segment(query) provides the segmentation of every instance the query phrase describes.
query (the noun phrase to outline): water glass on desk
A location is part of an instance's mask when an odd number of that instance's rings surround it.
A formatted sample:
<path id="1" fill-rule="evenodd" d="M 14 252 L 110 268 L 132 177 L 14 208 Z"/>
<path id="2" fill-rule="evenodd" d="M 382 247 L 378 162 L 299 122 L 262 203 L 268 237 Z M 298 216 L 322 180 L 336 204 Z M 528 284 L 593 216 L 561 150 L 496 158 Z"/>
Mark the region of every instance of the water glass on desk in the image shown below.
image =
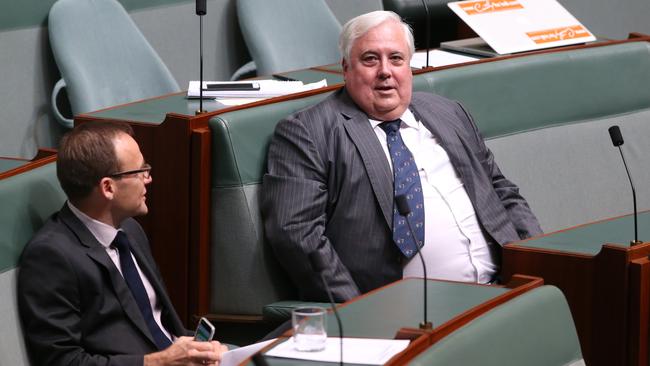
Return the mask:
<path id="1" fill-rule="evenodd" d="M 326 310 L 321 307 L 299 307 L 292 310 L 293 340 L 295 349 L 299 351 L 312 352 L 320 351 L 325 348 L 327 337 L 327 333 L 325 319 Z"/>

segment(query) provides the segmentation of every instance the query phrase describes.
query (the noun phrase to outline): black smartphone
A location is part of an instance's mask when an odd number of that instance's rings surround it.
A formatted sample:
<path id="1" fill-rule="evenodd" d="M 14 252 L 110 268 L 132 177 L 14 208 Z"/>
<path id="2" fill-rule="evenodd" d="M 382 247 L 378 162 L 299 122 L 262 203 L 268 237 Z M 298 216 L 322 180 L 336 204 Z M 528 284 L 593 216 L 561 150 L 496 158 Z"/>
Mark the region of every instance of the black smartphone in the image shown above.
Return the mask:
<path id="1" fill-rule="evenodd" d="M 206 88 L 203 90 L 212 91 L 256 91 L 261 89 L 259 83 L 252 82 L 250 83 L 210 83 L 206 84 Z"/>
<path id="2" fill-rule="evenodd" d="M 199 341 L 211 341 L 213 337 L 215 332 L 215 328 L 206 318 L 202 317 L 199 321 L 197 328 L 195 333 L 194 340 Z"/>

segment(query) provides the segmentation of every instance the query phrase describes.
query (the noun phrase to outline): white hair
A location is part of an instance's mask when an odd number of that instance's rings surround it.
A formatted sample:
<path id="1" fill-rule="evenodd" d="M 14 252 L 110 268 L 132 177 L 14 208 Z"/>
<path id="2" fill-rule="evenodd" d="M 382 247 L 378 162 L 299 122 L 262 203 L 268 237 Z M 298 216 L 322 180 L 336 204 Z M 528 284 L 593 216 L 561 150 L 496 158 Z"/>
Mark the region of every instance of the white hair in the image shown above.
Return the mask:
<path id="1" fill-rule="evenodd" d="M 374 11 L 356 17 L 348 21 L 343 27 L 339 39 L 339 50 L 343 59 L 349 60 L 351 49 L 356 40 L 366 34 L 368 31 L 386 21 L 394 21 L 400 24 L 406 38 L 411 56 L 415 51 L 413 33 L 409 25 L 402 21 L 399 15 L 391 11 Z"/>

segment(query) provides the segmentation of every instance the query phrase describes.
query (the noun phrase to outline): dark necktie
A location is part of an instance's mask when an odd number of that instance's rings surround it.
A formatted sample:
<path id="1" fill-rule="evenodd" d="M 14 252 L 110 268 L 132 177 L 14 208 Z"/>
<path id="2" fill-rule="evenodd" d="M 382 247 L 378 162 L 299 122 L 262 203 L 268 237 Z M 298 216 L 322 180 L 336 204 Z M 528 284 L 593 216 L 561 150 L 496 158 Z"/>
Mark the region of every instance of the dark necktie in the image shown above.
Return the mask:
<path id="1" fill-rule="evenodd" d="M 416 236 L 417 242 L 421 248 L 424 244 L 424 205 L 422 189 L 418 169 L 413 156 L 404 143 L 399 131 L 401 120 L 397 120 L 384 122 L 378 125 L 386 132 L 387 138 L 387 143 L 393 167 L 394 179 L 394 197 L 403 195 L 407 198 L 411 212 L 408 216 Z M 417 250 L 414 245 L 407 222 L 399 213 L 394 203 L 393 214 L 393 239 L 400 250 L 408 259 L 415 255 Z"/>
<path id="2" fill-rule="evenodd" d="M 161 351 L 172 344 L 169 338 L 163 332 L 155 321 L 153 315 L 151 306 L 144 286 L 131 255 L 130 244 L 126 235 L 123 231 L 119 231 L 112 244 L 118 249 L 122 273 L 125 280 L 131 292 L 134 297 L 142 315 L 153 337 L 156 344 Z"/>

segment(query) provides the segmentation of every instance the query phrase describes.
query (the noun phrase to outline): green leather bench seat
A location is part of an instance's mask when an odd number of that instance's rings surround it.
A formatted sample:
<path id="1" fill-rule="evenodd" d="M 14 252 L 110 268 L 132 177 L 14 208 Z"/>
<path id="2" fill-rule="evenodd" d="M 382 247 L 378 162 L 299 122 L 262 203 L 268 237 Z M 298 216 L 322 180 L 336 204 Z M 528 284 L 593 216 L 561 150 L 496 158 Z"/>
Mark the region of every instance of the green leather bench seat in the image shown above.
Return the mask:
<path id="1" fill-rule="evenodd" d="M 440 340 L 409 363 L 414 366 L 465 365 L 499 366 L 504 365 L 549 366 L 574 366 L 585 365 L 573 320 L 567 302 L 560 290 L 552 286 L 543 286 L 521 295 L 491 310 Z"/>
<path id="2" fill-rule="evenodd" d="M 0 201 L 2 205 L 0 212 L 0 321 L 1 325 L 0 330 L 0 365 L 28 365 L 18 313 L 16 298 L 16 276 L 18 268 L 18 261 L 24 246 L 49 216 L 59 210 L 65 200 L 65 196 L 58 183 L 56 176 L 55 162 L 8 178 L 0 180 Z"/>
<path id="3" fill-rule="evenodd" d="M 546 232 L 632 212 L 632 205 L 628 182 L 618 151 L 612 146 L 607 130 L 610 125 L 619 124 L 626 142 L 623 146 L 637 187 L 650 186 L 650 172 L 647 168 L 647 158 L 650 154 L 650 145 L 647 140 L 650 134 L 650 45 L 647 41 L 629 43 L 564 52 L 556 52 L 466 66 L 414 76 L 414 89 L 432 92 L 460 101 L 471 113 L 505 175 L 519 186 Z M 639 195 L 639 209 L 650 209 L 650 195 Z"/>
<path id="4" fill-rule="evenodd" d="M 211 195 L 212 207 L 211 242 L 212 247 L 211 270 L 211 312 L 217 314 L 260 315 L 264 312 L 267 320 L 274 321 L 287 316 L 291 307 L 285 301 L 274 306 L 270 304 L 280 300 L 297 299 L 297 294 L 290 281 L 278 264 L 270 247 L 265 244 L 258 200 L 265 164 L 268 144 L 278 121 L 292 113 L 323 100 L 330 93 L 231 112 L 212 118 L 209 123 L 212 136 L 213 158 Z"/>
<path id="5" fill-rule="evenodd" d="M 634 172 L 637 185 L 650 185 L 650 172 L 643 163 L 650 150 L 646 139 L 650 132 L 650 65 L 650 48 L 646 42 L 633 42 L 624 44 L 527 56 L 436 71 L 414 76 L 414 89 L 438 94 L 461 101 L 471 112 L 506 176 L 518 184 L 546 232 L 631 211 L 631 202 L 627 200 L 629 188 L 618 153 L 609 140 L 607 129 L 611 124 L 619 124 L 626 139 L 628 162 Z M 211 197 L 212 221 L 211 237 L 212 253 L 211 312 L 217 314 L 261 315 L 264 307 L 277 301 L 295 298 L 296 292 L 275 259 L 271 249 L 265 243 L 259 209 L 259 191 L 265 165 L 267 147 L 277 122 L 291 113 L 319 102 L 329 93 L 227 113 L 210 119 L 213 152 Z M 650 194 L 640 199 L 639 208 L 650 208 Z M 285 303 L 277 306 L 278 314 L 288 314 Z M 274 310 L 272 305 L 263 310 L 267 316 Z"/>

